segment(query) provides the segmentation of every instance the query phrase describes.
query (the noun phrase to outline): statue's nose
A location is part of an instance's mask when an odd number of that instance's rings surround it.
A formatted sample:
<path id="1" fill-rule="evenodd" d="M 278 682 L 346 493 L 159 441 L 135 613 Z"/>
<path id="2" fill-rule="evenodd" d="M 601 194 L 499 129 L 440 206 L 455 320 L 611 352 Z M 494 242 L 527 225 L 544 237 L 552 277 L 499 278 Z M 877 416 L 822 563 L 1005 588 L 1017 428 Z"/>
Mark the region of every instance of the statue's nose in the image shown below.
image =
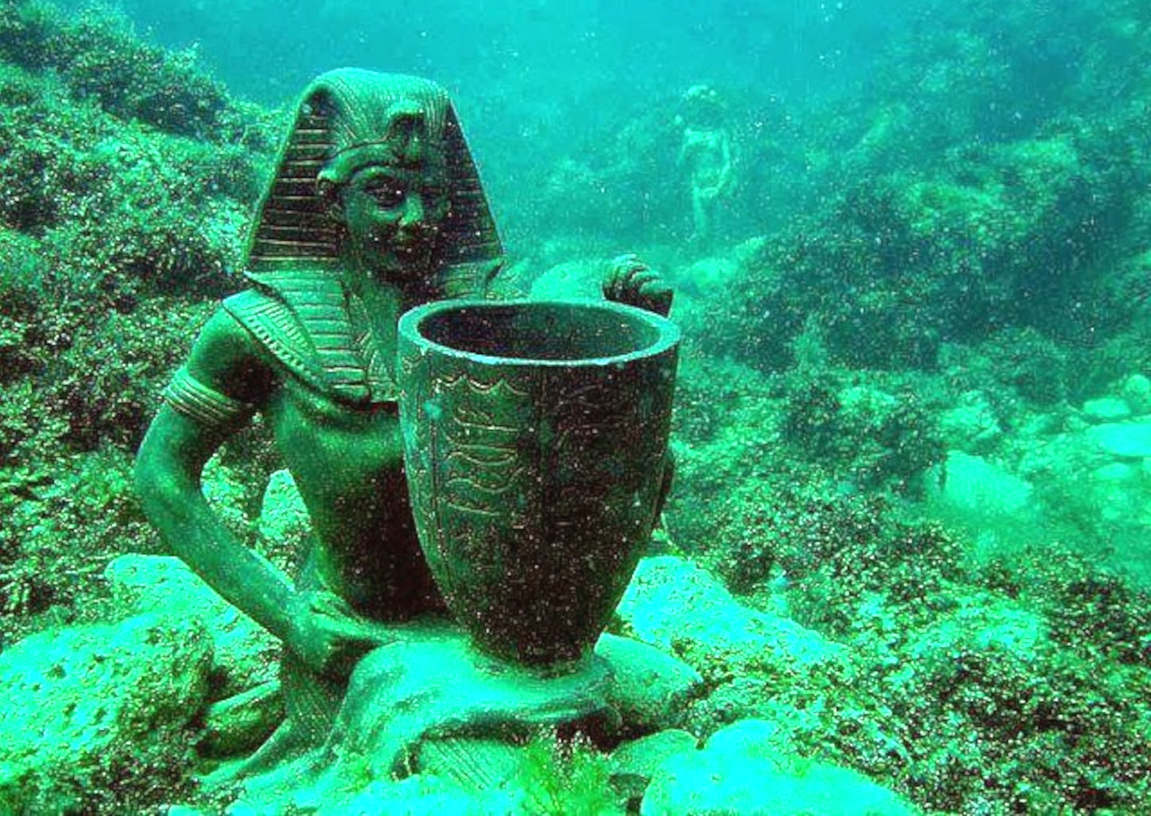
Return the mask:
<path id="1" fill-rule="evenodd" d="M 420 226 L 424 218 L 424 209 L 421 196 L 417 194 L 412 193 L 405 197 L 404 209 L 400 219 L 400 226 L 406 228 L 412 228 Z"/>

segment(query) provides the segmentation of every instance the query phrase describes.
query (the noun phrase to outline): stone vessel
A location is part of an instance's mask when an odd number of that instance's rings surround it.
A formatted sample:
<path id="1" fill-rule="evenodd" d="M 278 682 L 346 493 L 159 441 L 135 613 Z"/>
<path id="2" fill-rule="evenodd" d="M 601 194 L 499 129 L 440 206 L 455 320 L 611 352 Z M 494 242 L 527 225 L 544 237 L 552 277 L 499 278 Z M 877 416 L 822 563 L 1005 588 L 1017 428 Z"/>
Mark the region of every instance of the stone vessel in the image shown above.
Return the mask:
<path id="1" fill-rule="evenodd" d="M 595 642 L 624 591 L 657 518 L 667 446 L 679 340 L 678 328 L 652 312 L 608 302 L 440 301 L 407 311 L 399 323 L 400 412 L 409 489 L 421 546 L 449 609 L 482 648 L 503 657 L 535 665 L 576 659 Z"/>

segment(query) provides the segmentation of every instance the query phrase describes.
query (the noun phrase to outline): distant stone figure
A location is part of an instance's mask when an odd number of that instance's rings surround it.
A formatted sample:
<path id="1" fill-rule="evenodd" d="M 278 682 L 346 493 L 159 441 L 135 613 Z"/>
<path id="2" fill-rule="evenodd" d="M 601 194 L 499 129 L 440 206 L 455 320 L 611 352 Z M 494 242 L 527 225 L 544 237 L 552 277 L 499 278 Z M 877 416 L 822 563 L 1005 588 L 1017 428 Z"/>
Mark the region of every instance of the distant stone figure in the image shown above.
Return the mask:
<path id="1" fill-rule="evenodd" d="M 706 247 L 714 241 L 720 200 L 730 192 L 734 178 L 731 136 L 725 121 L 724 104 L 717 91 L 709 86 L 701 84 L 693 86 L 686 91 L 681 100 L 681 112 L 676 121 L 683 129 L 678 164 L 686 169 L 689 181 L 694 232 L 689 240 L 693 243 Z"/>
<path id="2" fill-rule="evenodd" d="M 319 76 L 304 94 L 250 233 L 246 272 L 252 287 L 226 299 L 201 332 L 187 361 L 175 376 L 138 454 L 137 485 L 146 512 L 170 547 L 219 593 L 285 643 L 281 678 L 289 718 L 273 741 L 283 745 L 317 744 L 328 736 L 355 661 L 385 640 L 378 622 L 397 622 L 444 607 L 417 540 L 405 477 L 395 368 L 398 317 L 416 305 L 449 297 L 490 298 L 503 252 L 475 166 L 446 91 L 425 79 L 345 69 Z M 308 510 L 315 536 L 294 581 L 238 541 L 210 509 L 200 490 L 200 472 L 215 450 L 259 411 L 270 428 Z M 671 290 L 632 256 L 613 265 L 602 286 L 608 298 L 667 314 Z"/>

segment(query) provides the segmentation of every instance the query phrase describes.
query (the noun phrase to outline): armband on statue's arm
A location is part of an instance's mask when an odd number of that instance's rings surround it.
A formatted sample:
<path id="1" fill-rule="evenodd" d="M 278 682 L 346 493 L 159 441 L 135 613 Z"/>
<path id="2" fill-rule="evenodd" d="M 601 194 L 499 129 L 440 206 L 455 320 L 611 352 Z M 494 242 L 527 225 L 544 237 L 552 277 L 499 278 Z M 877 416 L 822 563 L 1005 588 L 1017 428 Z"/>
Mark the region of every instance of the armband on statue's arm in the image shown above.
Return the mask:
<path id="1" fill-rule="evenodd" d="M 183 366 L 178 370 L 173 379 L 163 392 L 164 399 L 175 411 L 208 427 L 221 430 L 235 429 L 244 424 L 256 411 L 256 406 L 227 396 L 193 378 Z"/>

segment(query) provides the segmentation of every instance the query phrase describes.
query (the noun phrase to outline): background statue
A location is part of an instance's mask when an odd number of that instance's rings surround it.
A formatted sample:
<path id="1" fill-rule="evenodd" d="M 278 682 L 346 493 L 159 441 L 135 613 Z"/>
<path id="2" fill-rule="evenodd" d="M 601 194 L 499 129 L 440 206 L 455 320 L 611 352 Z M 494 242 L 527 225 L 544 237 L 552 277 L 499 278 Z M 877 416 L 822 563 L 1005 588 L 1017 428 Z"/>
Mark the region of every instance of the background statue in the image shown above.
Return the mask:
<path id="1" fill-rule="evenodd" d="M 305 92 L 270 185 L 259 206 L 249 240 L 247 274 L 252 287 L 227 299 L 208 322 L 172 383 L 139 451 L 136 482 L 147 513 L 171 548 L 222 595 L 284 642 L 282 680 L 288 719 L 262 752 L 270 760 L 293 745 L 315 745 L 329 734 L 351 667 L 365 652 L 388 639 L 387 624 L 443 608 L 416 537 L 404 474 L 395 371 L 397 318 L 414 305 L 446 297 L 491 297 L 503 254 L 480 181 L 446 92 L 431 81 L 342 69 L 319 77 Z M 263 415 L 306 504 L 316 534 L 296 576 L 291 579 L 237 541 L 213 514 L 198 486 L 201 469 L 220 445 L 259 411 Z M 633 256 L 613 264 L 602 286 L 609 298 L 667 313 L 671 292 Z"/>
<path id="2" fill-rule="evenodd" d="M 720 199 L 730 192 L 734 180 L 731 136 L 725 120 L 725 111 L 722 99 L 712 87 L 703 84 L 693 86 L 686 91 L 681 101 L 682 111 L 676 120 L 683 128 L 678 164 L 686 168 L 689 179 L 694 233 L 689 240 L 705 247 L 714 239 Z"/>

